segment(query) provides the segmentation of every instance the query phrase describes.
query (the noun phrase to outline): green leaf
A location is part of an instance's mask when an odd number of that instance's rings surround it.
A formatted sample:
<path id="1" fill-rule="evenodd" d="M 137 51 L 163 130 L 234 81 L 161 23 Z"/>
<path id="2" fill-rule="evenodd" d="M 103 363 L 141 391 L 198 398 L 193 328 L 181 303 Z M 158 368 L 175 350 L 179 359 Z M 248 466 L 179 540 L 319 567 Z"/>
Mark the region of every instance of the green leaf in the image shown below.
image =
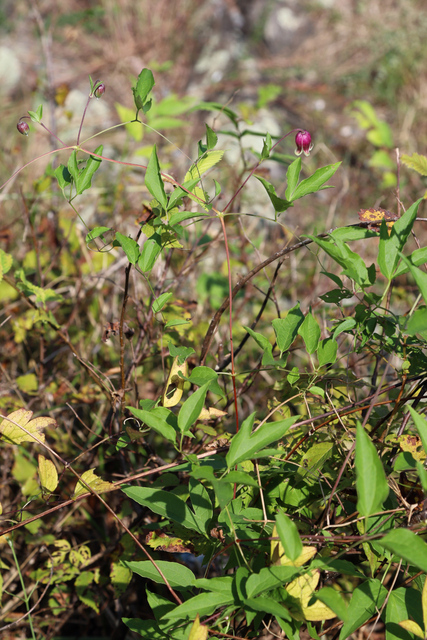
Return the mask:
<path id="1" fill-rule="evenodd" d="M 289 310 L 284 318 L 277 318 L 272 321 L 272 325 L 276 335 L 277 345 L 282 355 L 284 351 L 287 351 L 297 336 L 298 335 L 298 331 L 304 320 L 304 316 L 300 309 L 300 303 L 297 303 L 294 307 Z"/>
<path id="2" fill-rule="evenodd" d="M 125 617 L 121 619 L 127 627 L 132 631 L 140 634 L 144 638 L 152 640 L 168 640 L 172 637 L 168 633 L 164 633 L 156 622 L 152 620 L 144 620 L 140 618 L 125 618 Z"/>
<path id="3" fill-rule="evenodd" d="M 157 313 L 161 311 L 173 296 L 173 292 L 168 292 L 161 294 L 158 298 L 153 301 L 152 307 L 153 313 Z"/>
<path id="4" fill-rule="evenodd" d="M 170 355 L 175 358 L 178 357 L 178 365 L 182 365 L 188 357 L 195 353 L 195 351 L 192 347 L 176 346 L 169 342 L 168 346 Z"/>
<path id="5" fill-rule="evenodd" d="M 166 329 L 171 328 L 177 326 L 183 325 L 187 325 L 191 322 L 189 320 L 177 318 L 175 318 L 170 320 L 164 325 L 165 330 Z"/>
<path id="6" fill-rule="evenodd" d="M 388 496 L 389 490 L 385 473 L 380 459 L 377 453 L 376 449 L 369 436 L 358 421 L 356 432 L 356 449 L 355 456 L 357 500 L 357 508 L 361 516 L 368 516 L 381 510 L 382 505 Z"/>
<path id="7" fill-rule="evenodd" d="M 148 96 L 155 84 L 154 78 L 151 70 L 144 68 L 139 74 L 136 85 L 132 89 L 135 104 L 137 111 L 137 117 L 139 110 L 143 110 L 145 114 L 151 106 L 151 100 L 147 100 Z"/>
<path id="8" fill-rule="evenodd" d="M 415 281 L 419 288 L 425 303 L 427 304 L 427 274 L 411 264 L 407 258 L 401 254 L 401 258 L 408 268 L 415 280 Z"/>
<path id="9" fill-rule="evenodd" d="M 304 478 L 313 476 L 317 477 L 318 475 L 317 471 L 321 469 L 326 460 L 331 457 L 334 444 L 331 440 L 324 442 L 319 442 L 310 447 L 304 454 L 301 459 L 299 468 L 297 470 L 297 478 Z"/>
<path id="10" fill-rule="evenodd" d="M 111 246 L 115 238 L 116 234 L 115 230 L 111 228 L 103 226 L 95 228 L 89 232 L 86 236 L 85 241 L 89 249 L 99 251 L 106 251 L 109 246 Z"/>
<path id="11" fill-rule="evenodd" d="M 286 554 L 292 561 L 296 560 L 301 555 L 303 547 L 298 530 L 294 522 L 286 515 L 280 511 L 276 515 L 276 524 L 278 533 Z"/>
<path id="12" fill-rule="evenodd" d="M 198 479 L 205 479 L 212 484 L 220 509 L 223 511 L 233 498 L 233 488 L 231 484 L 225 480 L 221 480 L 217 479 L 211 466 L 199 466 L 192 469 L 192 476 Z"/>
<path id="13" fill-rule="evenodd" d="M 151 237 L 146 240 L 141 250 L 139 259 L 138 260 L 138 265 L 142 272 L 151 271 L 162 249 L 161 241 L 161 237 L 155 232 Z"/>
<path id="14" fill-rule="evenodd" d="M 414 266 L 424 265 L 427 261 L 427 247 L 422 247 L 415 250 L 411 255 L 407 257 L 407 262 L 400 262 L 394 274 L 394 277 L 397 277 L 409 271 L 408 262 Z"/>
<path id="15" fill-rule="evenodd" d="M 0 281 L 2 280 L 3 276 L 4 275 L 9 271 L 12 266 L 13 262 L 13 257 L 9 254 L 7 254 L 4 250 L 0 249 Z"/>
<path id="16" fill-rule="evenodd" d="M 380 231 L 380 239 L 378 253 L 378 264 L 383 275 L 389 280 L 393 277 L 395 271 L 399 260 L 400 254 L 405 244 L 410 233 L 417 214 L 419 205 L 422 199 L 419 199 L 398 219 L 392 227 L 390 235 L 388 233 L 388 229 L 383 221 Z"/>
<path id="17" fill-rule="evenodd" d="M 261 612 L 270 614 L 285 620 L 291 621 L 292 618 L 288 610 L 281 604 L 270 597 L 259 597 L 255 599 L 253 598 L 248 598 L 244 599 L 244 605 L 250 609 Z"/>
<path id="18" fill-rule="evenodd" d="M 218 136 L 217 135 L 209 125 L 205 124 L 206 130 L 206 140 L 207 148 L 209 149 L 213 149 L 216 145 L 218 140 Z"/>
<path id="19" fill-rule="evenodd" d="M 422 571 L 427 572 L 427 544 L 418 536 L 413 532 L 407 529 L 395 529 L 386 534 L 387 535 L 376 543 L 392 552 L 399 558 L 404 560 Z"/>
<path id="20" fill-rule="evenodd" d="M 194 585 L 195 577 L 192 571 L 186 566 L 176 562 L 172 562 L 157 560 L 156 563 L 168 581 L 171 587 L 175 589 L 185 589 Z M 151 561 L 127 561 L 123 560 L 122 564 L 130 569 L 135 573 L 145 578 L 147 578 L 159 584 L 165 584 L 163 579 Z"/>
<path id="21" fill-rule="evenodd" d="M 102 161 L 101 159 L 94 156 L 90 155 L 83 170 L 79 174 L 76 180 L 76 188 L 77 194 L 80 194 L 91 186 L 92 177 L 99 167 Z M 95 154 L 102 155 L 103 150 L 103 146 L 101 145 L 95 149 Z"/>
<path id="22" fill-rule="evenodd" d="M 259 333 L 254 331 L 250 327 L 242 326 L 256 342 L 260 346 L 264 353 L 262 361 L 262 366 L 267 366 L 275 363 L 272 353 L 273 348 L 269 341 L 266 337 Z"/>
<path id="23" fill-rule="evenodd" d="M 156 145 L 154 145 L 147 168 L 145 178 L 145 185 L 153 197 L 157 200 L 164 210 L 166 210 L 167 204 L 167 199 L 162 179 L 160 173 L 160 166 L 158 160 L 156 149 Z"/>
<path id="24" fill-rule="evenodd" d="M 427 330 L 427 307 L 423 305 L 415 310 L 409 317 L 405 317 L 401 318 L 404 324 L 401 328 L 402 332 L 405 334 L 412 336 L 418 333 L 421 334 Z"/>
<path id="25" fill-rule="evenodd" d="M 198 613 L 200 617 L 212 614 L 219 608 L 233 603 L 233 596 L 227 594 L 217 593 L 203 593 L 193 597 L 189 600 L 178 606 L 163 616 L 162 621 L 168 622 L 181 619 L 185 620 L 189 619 L 194 620 L 194 619 Z"/>
<path id="26" fill-rule="evenodd" d="M 294 366 L 290 371 L 287 376 L 287 380 L 292 387 L 300 379 L 300 375 L 298 367 Z"/>
<path id="27" fill-rule="evenodd" d="M 298 416 L 294 416 L 274 423 L 265 423 L 251 434 L 255 418 L 255 413 L 253 413 L 243 422 L 238 433 L 236 433 L 232 439 L 229 450 L 226 457 L 227 466 L 230 468 L 239 462 L 249 459 L 256 453 L 268 445 L 284 436 L 287 431 L 298 418 Z"/>
<path id="28" fill-rule="evenodd" d="M 426 454 L 427 452 L 427 422 L 425 418 L 418 413 L 410 405 L 408 408 L 418 432 L 419 435 L 423 444 L 423 448 Z"/>
<path id="29" fill-rule="evenodd" d="M 202 483 L 197 481 L 194 477 L 190 477 L 189 484 L 190 498 L 194 513 L 194 517 L 198 525 L 199 530 L 204 532 L 205 534 L 209 534 L 210 526 L 210 522 L 213 516 L 213 512 L 212 503 L 208 492 Z"/>
<path id="30" fill-rule="evenodd" d="M 181 211 L 177 211 L 171 215 L 169 221 L 169 225 L 172 226 L 180 223 L 186 220 L 190 219 L 194 219 L 196 220 L 204 217 L 208 217 L 208 214 L 199 212 Z"/>
<path id="31" fill-rule="evenodd" d="M 319 343 L 321 330 L 317 321 L 314 317 L 311 312 L 308 312 L 303 322 L 299 327 L 298 334 L 303 338 L 308 354 L 312 354 L 317 350 Z"/>
<path id="32" fill-rule="evenodd" d="M 203 578 L 197 579 L 194 586 L 199 589 L 199 588 L 207 591 L 221 593 L 221 594 L 231 596 L 234 580 L 233 576 L 221 576 L 223 577 Z"/>
<path id="33" fill-rule="evenodd" d="M 347 620 L 344 624 L 340 633 L 339 640 L 346 640 L 352 633 L 366 622 L 371 616 L 376 614 L 380 609 L 387 595 L 387 591 L 378 579 L 372 579 L 365 582 L 354 590 L 347 611 Z"/>
<path id="34" fill-rule="evenodd" d="M 146 594 L 148 603 L 153 612 L 155 617 L 157 621 L 167 612 L 174 608 L 175 604 L 162 595 L 153 592 L 146 588 Z"/>
<path id="35" fill-rule="evenodd" d="M 249 576 L 246 585 L 247 596 L 251 598 L 256 596 L 265 591 L 269 591 L 290 582 L 299 572 L 299 568 L 291 566 L 273 566 L 262 568 L 259 573 L 254 573 Z"/>
<path id="36" fill-rule="evenodd" d="M 342 321 L 338 324 L 334 331 L 333 335 L 333 339 L 335 339 L 342 333 L 351 331 L 357 324 L 356 320 L 352 317 L 347 317 Z"/>
<path id="37" fill-rule="evenodd" d="M 362 287 L 371 283 L 368 270 L 363 260 L 359 255 L 351 250 L 346 243 L 342 242 L 338 237 L 333 237 L 334 241 L 315 237 L 317 236 L 307 235 L 311 240 L 319 246 L 339 264 L 344 269 L 342 273 L 353 279 Z"/>
<path id="38" fill-rule="evenodd" d="M 347 604 L 338 591 L 331 587 L 324 587 L 315 593 L 315 597 L 322 602 L 331 609 L 341 620 L 345 622 L 348 616 L 347 613 Z"/>
<path id="39" fill-rule="evenodd" d="M 156 407 L 150 411 L 131 407 L 126 407 L 131 413 L 145 424 L 171 442 L 175 444 L 176 438 L 176 416 L 169 410 L 165 407 Z"/>
<path id="40" fill-rule="evenodd" d="M 58 185 L 63 192 L 65 188 L 71 184 L 72 178 L 68 168 L 61 164 L 55 169 L 54 174 L 58 182 Z"/>
<path id="41" fill-rule="evenodd" d="M 218 373 L 209 367 L 203 366 L 198 366 L 193 369 L 188 379 L 192 383 L 201 386 L 209 381 L 210 385 L 209 390 L 214 393 L 223 397 L 225 397 L 224 391 L 220 386 L 218 382 Z"/>
<path id="42" fill-rule="evenodd" d="M 30 115 L 32 121 L 38 123 L 40 123 L 42 119 L 43 109 L 43 105 L 39 105 L 36 112 L 28 110 L 28 114 Z"/>
<path id="43" fill-rule="evenodd" d="M 275 212 L 278 213 L 283 212 L 289 208 L 293 206 L 292 202 L 281 198 L 277 196 L 274 186 L 269 182 L 260 176 L 255 174 L 255 176 L 263 185 L 266 190 L 269 197 L 273 205 Z"/>
<path id="44" fill-rule="evenodd" d="M 330 238 L 340 240 L 344 242 L 367 239 L 373 237 L 378 237 L 377 231 L 372 231 L 366 228 L 360 227 L 341 227 L 334 230 L 330 233 Z"/>
<path id="45" fill-rule="evenodd" d="M 385 613 L 386 635 L 387 640 L 413 640 L 413 637 L 402 629 L 398 624 L 401 621 L 411 618 L 422 624 L 422 609 L 421 594 L 417 589 L 400 587 L 390 592 Z"/>
<path id="46" fill-rule="evenodd" d="M 130 263 L 135 265 L 137 263 L 140 253 L 139 247 L 137 242 L 133 239 L 116 232 L 115 238 L 120 245 L 124 251 Z"/>
<path id="47" fill-rule="evenodd" d="M 297 157 L 289 166 L 287 172 L 287 187 L 285 193 L 285 197 L 287 201 L 292 201 L 292 195 L 295 190 L 298 183 L 299 178 L 301 170 L 301 157 Z"/>
<path id="48" fill-rule="evenodd" d="M 416 462 L 416 466 L 417 472 L 421 482 L 421 485 L 425 494 L 427 494 L 427 471 L 422 463 L 418 460 Z"/>
<path id="49" fill-rule="evenodd" d="M 323 185 L 333 176 L 341 164 L 341 161 L 321 168 L 315 171 L 313 175 L 306 179 L 301 181 L 295 190 L 292 195 L 292 202 L 304 196 L 321 190 Z"/>
<path id="50" fill-rule="evenodd" d="M 75 183 L 76 184 L 78 179 L 79 173 L 78 165 L 77 160 L 77 152 L 73 151 L 70 156 L 68 161 L 67 168 Z"/>
<path id="51" fill-rule="evenodd" d="M 271 136 L 268 132 L 263 142 L 263 146 L 261 154 L 261 158 L 263 159 L 267 159 L 269 157 L 272 146 L 272 141 Z"/>
<path id="52" fill-rule="evenodd" d="M 193 393 L 183 404 L 178 415 L 178 429 L 184 434 L 194 425 L 203 407 L 206 395 L 210 385 L 210 381 L 208 381 Z"/>
<path id="53" fill-rule="evenodd" d="M 184 197 L 189 195 L 197 184 L 200 182 L 200 178 L 198 177 L 185 183 L 180 187 L 176 187 L 172 193 L 169 197 L 168 207 L 168 211 L 174 208 L 180 201 Z M 208 215 L 206 214 L 197 214 L 200 215 Z"/>
<path id="54" fill-rule="evenodd" d="M 199 531 L 204 534 L 204 530 L 200 531 L 193 514 L 186 502 L 176 495 L 160 489 L 149 487 L 127 487 L 122 489 L 125 494 L 134 501 L 149 508 L 150 510 L 167 519 L 178 523 L 188 529 Z"/>
<path id="55" fill-rule="evenodd" d="M 259 483 L 257 479 L 248 473 L 241 471 L 232 470 L 221 480 L 224 482 L 228 482 L 234 484 L 240 484 L 248 486 L 259 487 Z"/>
<path id="56" fill-rule="evenodd" d="M 320 342 L 318 346 L 317 353 L 319 368 L 329 363 L 333 364 L 336 360 L 337 356 L 338 344 L 334 338 L 326 338 Z"/>
<path id="57" fill-rule="evenodd" d="M 17 282 L 17 286 L 26 296 L 35 295 L 36 299 L 36 304 L 44 307 L 48 301 L 62 301 L 63 297 L 54 290 L 49 288 L 41 288 L 27 280 L 24 270 L 20 269 L 15 274 L 16 280 L 20 279 L 22 282 Z"/>

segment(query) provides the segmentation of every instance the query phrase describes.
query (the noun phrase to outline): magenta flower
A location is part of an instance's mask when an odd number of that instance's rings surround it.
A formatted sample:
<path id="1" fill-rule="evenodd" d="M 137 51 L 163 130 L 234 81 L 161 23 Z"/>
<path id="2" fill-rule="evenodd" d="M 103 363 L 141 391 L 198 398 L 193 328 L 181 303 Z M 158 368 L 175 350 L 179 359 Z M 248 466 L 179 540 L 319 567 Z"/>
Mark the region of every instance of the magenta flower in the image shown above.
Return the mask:
<path id="1" fill-rule="evenodd" d="M 20 120 L 17 125 L 17 128 L 19 132 L 23 135 L 29 136 L 28 135 L 28 131 L 29 133 L 30 128 L 27 122 L 23 120 Z"/>
<path id="2" fill-rule="evenodd" d="M 296 147 L 295 154 L 299 156 L 303 152 L 308 157 L 313 147 L 311 136 L 309 132 L 305 130 L 301 130 L 297 132 L 295 139 Z"/>

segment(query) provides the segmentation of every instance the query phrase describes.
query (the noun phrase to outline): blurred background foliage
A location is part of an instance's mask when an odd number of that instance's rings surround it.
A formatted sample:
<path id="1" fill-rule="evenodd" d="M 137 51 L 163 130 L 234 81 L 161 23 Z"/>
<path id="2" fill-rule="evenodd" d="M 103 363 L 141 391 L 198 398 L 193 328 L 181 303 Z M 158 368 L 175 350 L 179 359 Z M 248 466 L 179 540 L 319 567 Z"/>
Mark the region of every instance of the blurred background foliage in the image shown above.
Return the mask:
<path id="1" fill-rule="evenodd" d="M 180 181 L 196 156 L 205 121 L 218 132 L 225 158 L 213 174 L 223 188 L 217 207 L 224 206 L 262 150 L 262 134 L 280 135 L 298 126 L 310 130 L 316 146 L 304 165 L 307 175 L 321 165 L 344 161 L 333 181 L 335 188 L 299 202 L 275 223 L 270 201 L 255 179 L 233 204 L 233 216 L 227 218 L 234 279 L 302 235 L 357 222 L 358 209 L 379 206 L 396 212 L 396 147 L 404 154 L 423 153 L 427 139 L 425 111 L 427 107 L 427 9 L 423 0 L 175 0 L 55 0 L 3 0 L 0 9 L 0 179 L 1 185 L 22 165 L 57 146 L 54 140 L 32 124 L 29 138 L 18 135 L 16 123 L 28 110 L 44 104 L 44 120 L 66 143 L 74 143 L 89 88 L 88 76 L 105 82 L 107 89 L 102 101 L 91 101 L 82 140 L 133 116 L 132 85 L 143 66 L 155 73 L 154 105 L 144 128 L 118 127 L 85 144 L 91 149 L 102 142 L 106 157 L 145 164 L 155 142 L 163 169 Z M 106 324 L 118 321 L 126 262 L 118 251 L 92 251 L 85 241 L 87 230 L 101 224 L 133 235 L 151 199 L 139 170 L 103 163 L 90 190 L 75 201 L 80 219 L 57 190 L 52 170 L 66 157 L 46 157 L 26 167 L 0 193 L 0 244 L 38 285 L 53 288 L 63 298 L 52 303 L 55 316 L 80 354 L 112 389 L 119 378 L 118 337 L 103 341 Z M 109 404 L 106 396 L 51 327 L 35 321 L 33 312 L 6 281 L 0 282 L 0 409 L 4 414 L 22 406 L 60 419 L 62 428 L 49 434 L 61 456 L 74 459 L 109 433 Z M 176 296 L 164 312 L 164 321 L 179 317 L 189 321 L 167 335 L 148 316 L 149 288 L 143 278 L 133 278 L 127 323 L 144 329 L 145 346 L 141 349 L 127 403 L 159 397 L 167 375 L 167 343 L 200 345 L 211 317 L 227 294 L 225 257 L 220 227 L 199 223 L 186 229 L 179 247 L 152 273 L 151 286 L 169 286 Z M 306 250 L 292 255 L 276 281 L 274 300 L 262 319 L 267 322 L 299 301 L 304 312 L 321 304 L 319 297 L 331 286 L 320 273 L 329 264 L 323 255 L 321 265 L 314 251 Z M 261 352 L 252 340 L 237 362 L 242 384 L 250 388 L 243 413 L 267 411 L 289 393 L 288 385 L 273 372 L 261 372 L 261 382 L 251 388 L 251 369 L 256 366 Z M 75 536 L 76 545 L 96 538 L 104 544 L 118 533 L 113 522 L 100 518 L 99 505 L 90 502 L 71 515 L 65 524 L 57 517 L 53 531 Z M 4 479 L 1 500 L 11 510 L 3 516 L 10 518 L 34 490 L 35 465 L 10 455 L 1 466 Z M 237 345 L 259 311 L 275 268 L 269 267 L 236 299 L 234 337 Z M 81 472 L 95 465 L 116 479 L 121 472 L 113 446 L 94 449 L 74 466 Z M 278 149 L 276 161 L 264 163 L 266 175 L 283 198 L 285 170 L 293 153 L 292 141 Z M 402 167 L 399 184 L 407 206 L 426 191 L 425 179 Z M 23 558 L 38 538 L 47 544 L 47 520 L 26 532 L 17 549 Z M 207 363 L 212 367 L 228 349 L 227 326 L 222 324 Z M 150 451 L 129 453 L 132 469 L 139 470 L 162 444 L 155 436 Z M 348 366 L 359 380 L 371 369 L 366 354 L 353 354 Z M 62 626 L 71 610 L 61 607 L 70 588 L 64 578 L 55 596 Z M 227 117 L 227 112 L 196 108 L 211 101 L 230 108 L 239 118 Z M 46 623 L 53 634 L 61 625 L 50 617 Z M 366 242 L 359 249 L 367 259 L 372 247 Z M 426 235 L 421 226 L 416 231 L 422 245 Z M 308 402 L 296 408 L 302 414 L 308 411 Z M 402 286 L 400 294 L 404 300 L 409 291 Z M 108 596 L 117 597 L 116 584 Z M 33 514 L 30 504 L 23 517 Z"/>

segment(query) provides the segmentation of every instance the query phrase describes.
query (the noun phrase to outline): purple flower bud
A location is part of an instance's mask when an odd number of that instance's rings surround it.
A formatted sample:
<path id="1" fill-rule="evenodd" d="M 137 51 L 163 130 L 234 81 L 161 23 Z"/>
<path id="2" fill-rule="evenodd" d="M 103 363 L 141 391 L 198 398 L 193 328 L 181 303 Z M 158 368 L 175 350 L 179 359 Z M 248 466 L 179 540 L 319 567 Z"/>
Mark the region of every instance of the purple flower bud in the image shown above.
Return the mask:
<path id="1" fill-rule="evenodd" d="M 106 88 L 104 83 L 99 83 L 98 85 L 99 80 L 95 85 L 94 95 L 96 98 L 100 98 L 105 92 Z"/>
<path id="2" fill-rule="evenodd" d="M 297 132 L 295 139 L 296 147 L 295 154 L 299 156 L 303 151 L 306 156 L 309 156 L 310 152 L 313 147 L 311 136 L 309 132 L 305 130 L 301 130 Z"/>
<path id="3" fill-rule="evenodd" d="M 23 135 L 29 136 L 28 135 L 28 131 L 29 133 L 30 128 L 27 122 L 23 120 L 20 120 L 17 125 L 17 128 L 19 132 Z"/>

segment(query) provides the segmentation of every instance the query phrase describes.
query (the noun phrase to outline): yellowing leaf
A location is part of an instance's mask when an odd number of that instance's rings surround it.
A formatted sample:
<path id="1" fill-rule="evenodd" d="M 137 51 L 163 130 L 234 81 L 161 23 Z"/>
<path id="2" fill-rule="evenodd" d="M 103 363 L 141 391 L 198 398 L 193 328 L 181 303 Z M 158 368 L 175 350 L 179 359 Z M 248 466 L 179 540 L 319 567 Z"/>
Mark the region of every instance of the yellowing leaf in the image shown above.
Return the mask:
<path id="1" fill-rule="evenodd" d="M 298 620 L 306 620 L 315 621 L 328 620 L 336 617 L 336 615 L 331 609 L 321 602 L 317 600 L 312 606 L 307 606 L 312 597 L 320 579 L 320 574 L 318 570 L 317 569 L 300 576 L 286 586 L 286 591 L 294 600 L 294 608 L 290 610 L 291 615 Z"/>
<path id="2" fill-rule="evenodd" d="M 55 491 L 58 484 L 58 476 L 56 468 L 54 464 L 51 460 L 47 459 L 42 455 L 39 455 L 38 458 L 39 472 L 39 476 L 41 485 L 46 491 L 51 492 Z"/>
<path id="3" fill-rule="evenodd" d="M 405 165 L 422 175 L 425 176 L 427 175 L 427 157 L 416 153 L 411 156 L 407 156 L 409 155 L 402 154 L 401 158 L 401 162 Z"/>
<path id="4" fill-rule="evenodd" d="M 1 249 L 0 250 L 0 282 L 2 279 L 4 274 L 6 274 L 10 269 L 12 265 L 13 261 L 13 259 L 11 255 L 6 253 Z"/>
<path id="5" fill-rule="evenodd" d="M 427 578 L 424 583 L 424 585 L 422 593 L 422 602 L 423 616 L 424 628 L 427 633 Z"/>
<path id="6" fill-rule="evenodd" d="M 292 566 L 297 567 L 301 566 L 310 560 L 317 552 L 316 547 L 303 546 L 302 553 L 293 561 L 286 555 L 283 546 L 279 540 L 271 540 L 270 560 L 272 565 L 285 566 Z M 277 538 L 278 536 L 276 525 L 274 525 L 272 536 Z"/>
<path id="7" fill-rule="evenodd" d="M 171 407 L 177 405 L 181 399 L 183 391 L 185 380 L 178 375 L 180 371 L 184 376 L 188 376 L 188 365 L 186 361 L 181 365 L 178 364 L 178 355 L 174 360 L 170 371 L 162 398 L 163 407 Z M 170 384 L 175 384 L 176 386 L 172 396 L 168 397 L 167 394 Z"/>
<path id="8" fill-rule="evenodd" d="M 303 613 L 303 619 L 310 621 L 323 621 L 338 617 L 335 613 L 326 605 L 319 600 L 317 600 L 313 605 L 306 607 L 302 609 Z"/>
<path id="9" fill-rule="evenodd" d="M 74 493 L 72 497 L 75 499 L 80 496 L 88 492 L 89 490 L 86 485 L 98 493 L 100 493 L 108 490 L 114 486 L 111 482 L 105 481 L 100 478 L 94 473 L 94 468 L 85 472 L 81 475 L 81 479 L 77 482 Z"/>
<path id="10" fill-rule="evenodd" d="M 207 171 L 219 162 L 222 158 L 224 154 L 224 150 L 208 150 L 204 156 L 195 163 L 194 163 L 190 169 L 186 174 L 184 179 L 184 183 L 197 178 L 201 178 L 202 174 Z"/>
<path id="11" fill-rule="evenodd" d="M 424 640 L 424 633 L 420 626 L 415 622 L 411 620 L 405 620 L 398 623 L 403 628 L 410 633 L 414 634 L 414 635 L 423 639 Z"/>
<path id="12" fill-rule="evenodd" d="M 43 417 L 31 419 L 34 412 L 23 409 L 18 409 L 7 416 L 0 424 L 0 433 L 4 440 L 12 444 L 19 444 L 23 442 L 31 442 L 38 441 L 44 443 L 45 436 L 42 430 L 50 426 L 56 426 L 56 422 L 53 418 Z M 26 431 L 20 428 L 24 427 Z"/>
<path id="13" fill-rule="evenodd" d="M 193 624 L 189 635 L 188 640 L 206 640 L 208 636 L 208 627 L 204 625 L 200 624 L 199 614 L 197 614 L 196 618 Z"/>
<path id="14" fill-rule="evenodd" d="M 209 408 L 202 408 L 202 410 L 198 418 L 198 420 L 211 420 L 217 418 L 223 417 L 223 416 L 227 415 L 227 412 L 211 407 Z"/>

